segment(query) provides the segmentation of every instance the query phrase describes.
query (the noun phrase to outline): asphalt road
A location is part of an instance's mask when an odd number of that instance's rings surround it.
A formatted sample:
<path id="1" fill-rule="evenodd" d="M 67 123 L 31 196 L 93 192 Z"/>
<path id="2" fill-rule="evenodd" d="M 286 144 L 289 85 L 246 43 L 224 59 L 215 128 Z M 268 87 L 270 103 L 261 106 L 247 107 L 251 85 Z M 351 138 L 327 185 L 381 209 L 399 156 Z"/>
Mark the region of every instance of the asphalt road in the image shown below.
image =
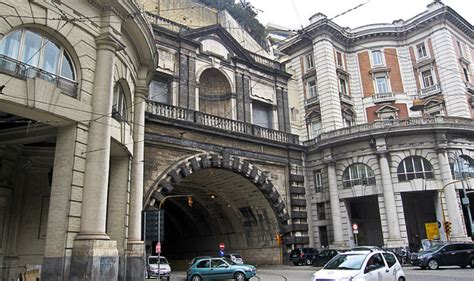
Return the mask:
<path id="1" fill-rule="evenodd" d="M 407 281 L 474 281 L 474 269 L 469 268 L 463 269 L 453 267 L 436 270 L 422 270 L 418 268 L 408 267 L 404 267 L 404 271 L 407 277 Z M 318 268 L 306 266 L 281 266 L 277 267 L 263 267 L 257 269 L 257 277 L 252 278 L 251 281 L 309 281 L 312 275 Z M 185 281 L 185 272 L 172 272 L 171 281 Z M 157 280 L 155 279 L 147 279 L 150 280 Z"/>

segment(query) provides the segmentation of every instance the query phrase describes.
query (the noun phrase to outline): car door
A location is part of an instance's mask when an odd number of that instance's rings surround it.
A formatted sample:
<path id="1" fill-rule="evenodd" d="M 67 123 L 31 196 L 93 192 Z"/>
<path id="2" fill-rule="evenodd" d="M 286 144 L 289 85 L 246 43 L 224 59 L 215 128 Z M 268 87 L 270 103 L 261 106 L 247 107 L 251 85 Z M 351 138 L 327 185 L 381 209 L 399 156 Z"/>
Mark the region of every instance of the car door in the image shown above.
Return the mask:
<path id="1" fill-rule="evenodd" d="M 202 276 L 204 280 L 208 280 L 211 279 L 211 269 L 210 265 L 211 265 L 210 259 L 205 259 L 198 261 L 195 267 L 196 269 L 196 273 L 197 273 Z"/>
<path id="2" fill-rule="evenodd" d="M 232 278 L 232 271 L 229 265 L 223 260 L 219 258 L 217 258 L 211 260 L 211 276 L 213 280 L 218 280 Z"/>
<path id="3" fill-rule="evenodd" d="M 379 253 L 375 253 L 370 256 L 365 266 L 364 271 L 364 280 L 367 281 L 389 281 L 387 273 L 388 269 L 387 269 L 381 254 Z"/>
<path id="4" fill-rule="evenodd" d="M 397 263 L 397 259 L 395 255 L 392 253 L 386 252 L 382 254 L 385 260 L 387 268 L 384 280 L 390 281 L 397 280 L 396 278 L 399 270 L 401 270 L 401 266 Z"/>
<path id="5" fill-rule="evenodd" d="M 450 244 L 452 245 L 447 245 L 442 249 L 440 250 L 439 255 L 438 262 L 439 260 L 439 265 L 446 266 L 456 265 L 457 261 L 459 257 L 457 254 L 457 248 L 458 248 L 456 244 Z"/>

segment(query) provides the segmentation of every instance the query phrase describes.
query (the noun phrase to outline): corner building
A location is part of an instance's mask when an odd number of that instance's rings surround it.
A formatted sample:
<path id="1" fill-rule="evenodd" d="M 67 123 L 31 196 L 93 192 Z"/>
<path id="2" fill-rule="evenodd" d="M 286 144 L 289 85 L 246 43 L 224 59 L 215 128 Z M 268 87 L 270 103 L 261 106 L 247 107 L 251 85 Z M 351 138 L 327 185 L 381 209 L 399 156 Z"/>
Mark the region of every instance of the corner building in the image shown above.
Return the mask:
<path id="1" fill-rule="evenodd" d="M 134 1 L 8 1 L 0 2 L 1 19 L 0 30 L 0 280 L 17 280 L 26 270 L 37 277 L 40 268 L 42 280 L 138 280 L 144 276 L 143 244 L 141 237 L 141 216 L 143 192 L 143 152 L 145 99 L 148 95 L 148 85 L 156 67 L 156 49 L 149 25 Z"/>
<path id="2" fill-rule="evenodd" d="M 391 247 L 408 245 L 413 249 L 420 249 L 422 239 L 427 239 L 425 223 L 436 223 L 440 226 L 438 236 L 442 240 L 448 240 L 443 224 L 447 221 L 453 223 L 449 240 L 470 240 L 471 227 L 466 206 L 461 204 L 463 183 L 466 189 L 473 187 L 474 157 L 473 119 L 474 114 L 472 65 L 474 58 L 472 25 L 451 8 L 437 0 L 427 5 L 427 10 L 408 20 L 397 20 L 390 24 L 372 24 L 353 29 L 339 26 L 319 12 L 310 18 L 311 24 L 281 46 L 287 70 L 295 73 L 293 84 L 297 91 L 301 124 L 304 129 L 301 133 L 306 148 L 305 167 L 306 198 L 309 208 L 310 244 L 317 246 L 332 245 L 338 247 L 355 246 L 352 224 L 358 224 L 358 244 Z"/>

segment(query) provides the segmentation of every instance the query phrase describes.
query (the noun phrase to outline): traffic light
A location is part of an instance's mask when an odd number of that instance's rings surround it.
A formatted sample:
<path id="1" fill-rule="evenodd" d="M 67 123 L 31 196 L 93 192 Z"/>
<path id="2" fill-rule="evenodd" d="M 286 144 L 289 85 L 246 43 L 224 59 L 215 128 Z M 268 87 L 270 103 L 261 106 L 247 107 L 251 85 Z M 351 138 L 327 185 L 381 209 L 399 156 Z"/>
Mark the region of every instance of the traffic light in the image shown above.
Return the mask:
<path id="1" fill-rule="evenodd" d="M 187 199 L 187 200 L 189 207 L 192 207 L 193 203 L 193 199 L 192 196 L 188 196 Z"/>
<path id="2" fill-rule="evenodd" d="M 145 236 L 142 235 L 142 238 L 147 241 L 158 241 L 158 237 L 159 235 L 162 242 L 164 238 L 164 210 L 144 210 L 142 213 L 142 218 L 145 230 Z"/>
<path id="3" fill-rule="evenodd" d="M 452 223 L 448 221 L 445 221 L 444 224 L 445 231 L 447 236 L 449 237 L 452 230 Z"/>
<path id="4" fill-rule="evenodd" d="M 281 234 L 277 234 L 276 236 L 275 234 L 275 239 L 277 243 L 277 245 L 280 245 L 278 246 L 282 245 L 283 241 L 283 238 Z"/>

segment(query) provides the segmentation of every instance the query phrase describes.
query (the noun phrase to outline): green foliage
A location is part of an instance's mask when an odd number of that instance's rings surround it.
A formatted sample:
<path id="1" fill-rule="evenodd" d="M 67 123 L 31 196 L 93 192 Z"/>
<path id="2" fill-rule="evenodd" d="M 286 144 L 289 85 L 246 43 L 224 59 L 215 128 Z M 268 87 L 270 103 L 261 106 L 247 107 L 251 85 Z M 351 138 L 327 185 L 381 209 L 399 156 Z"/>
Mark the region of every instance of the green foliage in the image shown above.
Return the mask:
<path id="1" fill-rule="evenodd" d="M 239 0 L 236 4 L 234 0 L 196 0 L 199 2 L 209 7 L 214 8 L 218 10 L 227 10 L 246 31 L 262 46 L 266 46 L 266 32 L 264 27 L 256 18 L 258 11 L 256 8 L 251 5 L 251 3 L 246 0 Z"/>

